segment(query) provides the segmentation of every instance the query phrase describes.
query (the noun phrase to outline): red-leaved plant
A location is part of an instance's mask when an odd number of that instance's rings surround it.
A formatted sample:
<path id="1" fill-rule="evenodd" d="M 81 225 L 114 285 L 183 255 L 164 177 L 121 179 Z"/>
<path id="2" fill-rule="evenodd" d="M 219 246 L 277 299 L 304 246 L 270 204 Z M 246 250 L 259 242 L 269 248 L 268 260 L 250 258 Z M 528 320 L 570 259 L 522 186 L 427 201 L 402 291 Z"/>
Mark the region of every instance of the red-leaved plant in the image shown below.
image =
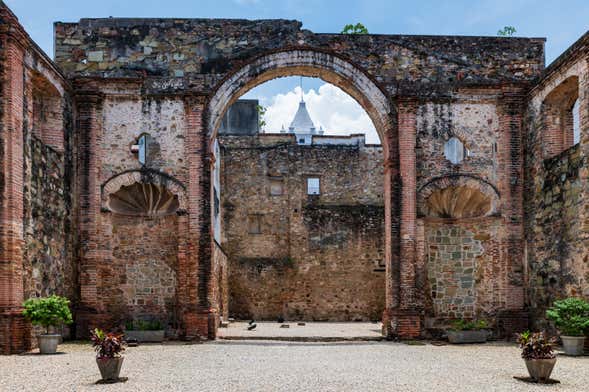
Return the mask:
<path id="1" fill-rule="evenodd" d="M 543 332 L 530 333 L 530 331 L 526 331 L 517 335 L 517 340 L 522 351 L 521 357 L 526 360 L 541 359 L 551 359 L 556 357 L 553 351 L 553 345 L 556 343 L 555 338 L 547 338 Z"/>
<path id="2" fill-rule="evenodd" d="M 94 348 L 97 353 L 97 358 L 101 359 L 104 358 L 113 358 L 120 357 L 122 352 L 125 350 L 124 344 L 122 338 L 123 334 L 106 333 L 100 329 L 96 328 L 91 333 L 91 340 Z"/>

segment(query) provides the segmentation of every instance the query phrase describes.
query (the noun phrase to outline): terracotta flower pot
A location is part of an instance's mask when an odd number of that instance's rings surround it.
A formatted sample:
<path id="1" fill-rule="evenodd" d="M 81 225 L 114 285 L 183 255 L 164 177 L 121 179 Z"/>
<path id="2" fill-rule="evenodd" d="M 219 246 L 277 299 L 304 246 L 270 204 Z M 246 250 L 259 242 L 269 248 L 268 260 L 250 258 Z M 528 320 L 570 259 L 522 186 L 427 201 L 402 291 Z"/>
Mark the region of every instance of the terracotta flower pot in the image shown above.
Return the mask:
<path id="1" fill-rule="evenodd" d="M 557 358 L 553 358 L 551 359 L 538 359 L 524 360 L 529 373 L 530 377 L 536 381 L 541 382 L 545 382 L 549 379 L 555 365 Z"/>
<path id="2" fill-rule="evenodd" d="M 124 357 L 120 357 L 108 358 L 95 358 L 100 371 L 103 380 L 118 380 Z"/>

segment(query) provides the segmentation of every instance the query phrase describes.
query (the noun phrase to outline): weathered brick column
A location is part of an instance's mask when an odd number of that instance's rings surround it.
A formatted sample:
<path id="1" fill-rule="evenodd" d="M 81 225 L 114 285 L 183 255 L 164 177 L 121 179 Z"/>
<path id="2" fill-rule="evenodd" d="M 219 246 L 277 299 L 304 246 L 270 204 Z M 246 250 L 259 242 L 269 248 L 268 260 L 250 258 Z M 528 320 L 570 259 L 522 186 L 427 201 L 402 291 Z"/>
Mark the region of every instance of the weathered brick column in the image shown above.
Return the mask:
<path id="1" fill-rule="evenodd" d="M 98 288 L 100 284 L 99 266 L 101 262 L 99 222 L 100 216 L 100 141 L 102 130 L 102 112 L 103 96 L 95 91 L 80 91 L 75 97 L 76 115 L 77 150 L 75 154 L 78 168 L 77 178 L 78 182 L 77 186 L 79 199 L 78 216 L 80 285 L 80 302 L 76 309 L 76 336 L 80 338 L 87 337 L 90 329 L 97 326 L 109 329 L 111 326 L 108 314 L 104 314 L 102 307 Z"/>
<path id="2" fill-rule="evenodd" d="M 394 159 L 385 164 L 385 204 L 385 210 L 392 215 L 387 220 L 387 237 L 391 254 L 390 277 L 392 283 L 387 283 L 387 309 L 383 318 L 387 335 L 391 337 L 408 338 L 418 337 L 421 333 L 422 303 L 422 296 L 417 290 L 416 255 L 416 161 L 415 149 L 417 100 L 409 98 L 397 99 L 398 152 L 398 173 Z M 393 238 L 398 231 L 398 239 Z M 391 234 L 390 239 L 388 235 L 389 230 Z"/>
<path id="3" fill-rule="evenodd" d="M 23 129 L 24 69 L 23 59 L 24 53 L 24 38 L 18 36 L 18 31 L 2 31 L 0 37 L 1 46 L 0 75 L 2 86 L 1 117 L 0 121 L 1 129 L 0 163 L 2 168 L 0 180 L 1 187 L 0 238 L 0 353 L 6 354 L 22 352 L 30 349 L 30 326 L 21 315 L 24 297 L 23 288 L 23 250 L 24 246 L 23 219 Z"/>
<path id="4" fill-rule="evenodd" d="M 208 139 L 204 117 L 205 113 L 205 97 L 189 96 L 184 99 L 186 115 L 186 153 L 189 176 L 187 189 L 188 205 L 188 212 L 187 222 L 183 225 L 187 230 L 185 252 L 180 260 L 178 275 L 178 292 L 185 294 L 179 298 L 179 312 L 184 331 L 187 337 L 200 336 L 214 339 L 216 335 L 216 309 L 211 308 L 211 279 L 212 255 L 210 203 L 210 168 Z"/>
<path id="5" fill-rule="evenodd" d="M 505 86 L 502 91 L 498 104 L 499 123 L 500 133 L 498 143 L 498 169 L 499 177 L 498 186 L 501 196 L 501 209 L 505 222 L 505 230 L 502 241 L 505 252 L 507 271 L 506 284 L 504 296 L 505 300 L 505 308 L 498 313 L 497 321 L 507 337 L 514 333 L 527 328 L 528 316 L 524 308 L 525 304 L 524 291 L 525 286 L 524 275 L 524 263 L 523 192 L 523 162 L 522 123 L 525 97 L 521 88 Z"/>

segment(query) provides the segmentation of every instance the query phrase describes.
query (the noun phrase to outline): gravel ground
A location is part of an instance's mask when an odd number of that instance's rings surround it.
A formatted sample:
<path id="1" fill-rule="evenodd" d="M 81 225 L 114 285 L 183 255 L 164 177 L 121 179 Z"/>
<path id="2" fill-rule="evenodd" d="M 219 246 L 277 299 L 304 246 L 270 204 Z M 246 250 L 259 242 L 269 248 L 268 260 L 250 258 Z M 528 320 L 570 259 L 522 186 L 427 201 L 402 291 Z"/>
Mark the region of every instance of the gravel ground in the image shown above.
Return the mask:
<path id="1" fill-rule="evenodd" d="M 164 345 L 145 345 L 128 349 L 121 375 L 130 378 L 126 383 L 107 385 L 95 385 L 99 375 L 92 351 L 88 344 L 67 343 L 60 346 L 61 355 L 41 356 L 34 353 L 16 356 L 0 356 L 0 391 L 266 391 L 529 391 L 589 391 L 589 357 L 575 358 L 559 356 L 553 377 L 561 381 L 559 385 L 543 386 L 527 384 L 513 379 L 514 375 L 526 375 L 524 363 L 519 357 L 519 350 L 512 345 L 498 344 L 455 346 L 410 345 L 402 343 L 380 342 L 306 343 L 261 341 L 218 341 L 193 345 L 168 344 Z"/>

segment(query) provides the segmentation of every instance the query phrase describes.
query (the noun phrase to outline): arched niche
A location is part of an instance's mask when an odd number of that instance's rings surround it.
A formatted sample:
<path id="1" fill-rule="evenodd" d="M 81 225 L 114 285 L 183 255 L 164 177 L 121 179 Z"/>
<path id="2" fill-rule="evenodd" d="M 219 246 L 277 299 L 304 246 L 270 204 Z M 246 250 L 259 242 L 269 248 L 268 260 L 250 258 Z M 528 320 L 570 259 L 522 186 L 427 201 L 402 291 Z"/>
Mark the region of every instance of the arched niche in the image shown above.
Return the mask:
<path id="1" fill-rule="evenodd" d="M 500 197 L 498 190 L 490 183 L 476 176 L 462 175 L 452 175 L 434 178 L 419 189 L 417 199 L 419 217 L 454 219 L 472 218 L 496 215 L 498 212 Z"/>
<path id="2" fill-rule="evenodd" d="M 161 216 L 176 213 L 182 213 L 187 210 L 185 188 L 179 181 L 163 173 L 154 170 L 142 168 L 144 169 L 127 171 L 114 176 L 105 182 L 102 187 L 102 209 L 108 211 L 128 215 L 151 216 Z"/>

